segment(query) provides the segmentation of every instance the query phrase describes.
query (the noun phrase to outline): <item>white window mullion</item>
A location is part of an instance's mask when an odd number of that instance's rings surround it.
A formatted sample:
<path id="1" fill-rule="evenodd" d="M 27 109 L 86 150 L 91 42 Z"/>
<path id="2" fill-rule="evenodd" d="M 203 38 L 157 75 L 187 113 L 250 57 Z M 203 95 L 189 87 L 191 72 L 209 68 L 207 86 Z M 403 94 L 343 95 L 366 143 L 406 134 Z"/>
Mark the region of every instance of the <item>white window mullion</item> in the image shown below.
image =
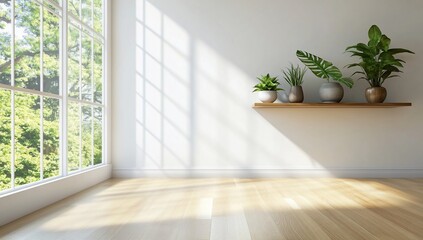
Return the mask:
<path id="1" fill-rule="evenodd" d="M 94 93 L 95 95 L 94 82 L 94 39 L 91 39 L 91 60 L 90 58 L 91 64 L 91 100 L 94 104 L 95 101 L 95 98 Z M 91 146 L 91 165 L 94 165 L 94 146 L 95 148 L 94 141 L 94 106 L 91 106 L 91 135 L 92 139 Z M 95 1 L 92 1 L 92 24 L 94 24 L 93 19 L 93 2 Z"/>
<path id="2" fill-rule="evenodd" d="M 107 42 L 105 42 L 105 43 L 102 47 L 102 98 L 102 102 L 104 106 L 104 107 L 101 108 L 101 121 L 102 127 L 101 125 L 102 133 L 102 161 L 103 165 L 105 163 L 106 155 L 107 152 L 104 146 L 106 146 L 107 141 L 105 140 L 109 137 L 107 134 L 107 129 L 106 127 L 108 123 L 109 119 L 107 119 L 109 108 L 106 108 L 107 104 L 107 100 L 106 96 L 108 87 L 106 80 L 105 82 L 106 77 L 106 73 L 105 68 L 107 63 L 106 56 L 107 56 L 106 51 Z M 103 3 L 103 9 L 105 8 Z M 105 23 L 104 25 L 103 23 L 103 29 L 104 27 Z M 104 19 L 104 15 L 103 13 L 103 17 Z"/>
<path id="3" fill-rule="evenodd" d="M 80 103 L 78 104 L 79 108 L 79 170 L 83 169 L 82 168 L 82 121 L 83 117 L 82 108 L 82 104 Z"/>
<path id="4" fill-rule="evenodd" d="M 44 9 L 42 5 L 40 5 L 40 91 L 44 93 L 44 78 L 43 80 L 44 74 L 44 57 L 43 46 L 44 30 L 43 25 L 44 27 Z M 44 109 L 43 104 L 44 100 L 42 96 L 40 96 L 40 149 L 40 178 L 42 181 L 44 175 L 43 162 L 44 155 L 43 146 L 44 137 L 43 116 Z"/>
<path id="5" fill-rule="evenodd" d="M 94 146 L 95 148 L 94 141 L 94 106 L 91 106 L 91 164 L 93 167 L 94 163 Z"/>
<path id="6" fill-rule="evenodd" d="M 66 0 L 62 0 L 62 4 L 63 8 L 61 26 L 61 42 L 60 40 L 61 48 L 61 89 L 61 96 L 63 96 L 63 99 L 61 103 L 61 120 L 60 129 L 61 135 L 60 139 L 61 149 L 60 159 L 61 173 L 62 176 L 66 176 L 68 174 L 67 169 L 67 154 L 68 150 L 67 137 L 67 129 L 68 118 L 67 120 L 68 112 L 68 87 L 67 83 L 68 75 L 68 70 L 67 66 L 68 60 L 68 25 L 67 2 Z"/>
<path id="7" fill-rule="evenodd" d="M 51 93 L 45 92 L 39 92 L 39 91 L 27 88 L 17 87 L 13 87 L 9 85 L 1 84 L 0 82 L 0 88 L 4 89 L 15 90 L 13 91 L 21 92 L 34 95 L 47 97 L 57 99 L 62 99 L 62 96 Z"/>
<path id="8" fill-rule="evenodd" d="M 91 3 L 91 20 L 90 18 L 91 22 L 91 24 L 93 31 L 94 29 L 94 0 L 92 0 Z"/>
<path id="9" fill-rule="evenodd" d="M 15 189 L 15 106 L 14 108 L 15 103 L 14 99 L 15 99 L 13 90 L 10 91 L 11 97 L 11 189 Z M 11 40 L 11 86 L 13 87 L 15 84 L 15 68 L 14 64 L 15 62 L 15 16 L 15 0 L 11 0 L 11 23 L 12 27 Z"/>
<path id="10" fill-rule="evenodd" d="M 43 124 L 44 120 L 43 118 L 44 106 L 43 107 L 44 100 L 42 96 L 39 96 L 40 100 L 40 178 L 42 181 L 44 174 L 43 160 L 44 156 L 43 146 L 44 138 L 44 128 Z"/>
<path id="11" fill-rule="evenodd" d="M 40 5 L 40 91 L 43 92 L 44 92 L 44 81 L 43 77 L 44 69 L 44 62 L 43 60 L 44 56 L 43 47 L 44 29 L 43 27 L 44 23 L 44 9 L 42 5 Z"/>
<path id="12" fill-rule="evenodd" d="M 82 38 L 83 32 L 81 27 L 80 25 L 78 29 L 79 33 L 79 100 L 83 101 L 82 100 L 82 53 L 83 55 L 82 46 Z M 79 108 L 79 170 L 83 169 L 82 168 L 82 114 L 83 116 L 82 109 L 82 104 L 80 103 L 78 104 Z M 82 17 L 81 8 L 82 5 L 80 1 L 80 14 Z"/>
<path id="13" fill-rule="evenodd" d="M 15 187 L 15 106 L 15 98 L 14 91 L 12 90 L 10 91 L 11 97 L 11 189 L 14 189 Z"/>

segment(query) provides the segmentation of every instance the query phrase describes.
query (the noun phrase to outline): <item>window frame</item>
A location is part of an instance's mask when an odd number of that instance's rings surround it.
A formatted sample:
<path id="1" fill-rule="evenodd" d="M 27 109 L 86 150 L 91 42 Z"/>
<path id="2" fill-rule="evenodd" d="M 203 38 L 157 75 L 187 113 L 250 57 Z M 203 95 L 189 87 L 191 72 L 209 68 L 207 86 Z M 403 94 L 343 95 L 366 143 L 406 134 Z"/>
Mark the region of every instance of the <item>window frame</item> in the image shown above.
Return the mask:
<path id="1" fill-rule="evenodd" d="M 93 27 L 89 26 L 68 11 L 68 0 L 59 0 L 59 4 L 53 0 L 31 0 L 40 6 L 40 73 L 40 90 L 36 90 L 15 86 L 15 56 L 16 22 L 14 17 L 11 17 L 11 74 L 10 85 L 0 83 L 0 89 L 10 91 L 11 109 L 11 163 L 10 188 L 2 190 L 0 190 L 0 197 L 9 194 L 39 185 L 92 170 L 108 164 L 108 145 L 107 147 L 108 137 L 107 126 L 109 114 L 108 104 L 108 61 L 108 33 L 109 17 L 108 9 L 110 4 L 108 0 L 102 0 L 102 34 L 99 33 L 94 30 L 94 10 L 92 9 L 92 17 Z M 40 180 L 22 185 L 16 187 L 15 178 L 16 149 L 15 140 L 15 92 L 34 95 L 40 97 Z M 82 100 L 81 95 L 81 88 L 78 100 L 68 95 L 68 30 L 71 22 L 75 22 L 81 26 L 77 28 L 81 33 L 86 32 L 91 39 L 91 65 L 94 65 L 94 43 L 95 41 L 102 46 L 102 103 L 95 102 L 94 91 L 94 66 L 92 66 L 91 73 L 91 91 L 92 97 L 91 101 Z M 99 107 L 102 111 L 101 125 L 102 131 L 102 142 L 101 147 L 102 156 L 101 163 L 94 165 L 94 156 L 92 154 L 91 165 L 85 168 L 80 167 L 75 171 L 68 171 L 68 103 L 73 102 L 78 103 L 81 118 L 80 127 L 82 124 L 82 106 L 91 106 L 91 127 L 92 139 L 91 143 L 92 153 L 94 150 L 94 109 Z M 60 25 L 59 36 L 59 90 L 58 94 L 51 93 L 43 91 L 44 86 L 43 77 L 44 73 L 43 62 L 43 18 L 44 10 L 47 10 L 59 18 Z M 43 100 L 45 97 L 59 99 L 59 171 L 58 176 L 43 179 L 43 164 L 44 160 L 43 151 L 43 118 L 44 114 L 43 109 Z M 16 0 L 11 0 L 11 16 L 15 16 Z M 80 137 L 79 143 L 82 147 L 82 137 Z M 82 153 L 79 157 L 80 164 L 82 160 Z M 50 8 L 47 4 L 52 5 L 55 9 Z M 80 85 L 82 80 L 80 75 L 79 80 Z M 80 128 L 80 135 L 82 136 L 82 128 Z M 92 0 L 92 7 L 94 6 L 94 0 Z M 81 44 L 82 34 L 79 40 Z"/>

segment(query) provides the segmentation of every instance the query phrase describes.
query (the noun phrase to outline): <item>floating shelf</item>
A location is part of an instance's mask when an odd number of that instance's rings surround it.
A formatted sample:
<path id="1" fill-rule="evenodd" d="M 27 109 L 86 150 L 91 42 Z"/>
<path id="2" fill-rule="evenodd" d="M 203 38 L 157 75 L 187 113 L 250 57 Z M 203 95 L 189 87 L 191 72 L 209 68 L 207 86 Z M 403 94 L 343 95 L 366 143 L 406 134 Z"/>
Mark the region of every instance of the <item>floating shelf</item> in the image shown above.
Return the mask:
<path id="1" fill-rule="evenodd" d="M 366 103 L 255 103 L 252 108 L 384 108 L 405 107 L 412 106 L 412 104 L 410 103 L 378 103 L 374 104 Z"/>

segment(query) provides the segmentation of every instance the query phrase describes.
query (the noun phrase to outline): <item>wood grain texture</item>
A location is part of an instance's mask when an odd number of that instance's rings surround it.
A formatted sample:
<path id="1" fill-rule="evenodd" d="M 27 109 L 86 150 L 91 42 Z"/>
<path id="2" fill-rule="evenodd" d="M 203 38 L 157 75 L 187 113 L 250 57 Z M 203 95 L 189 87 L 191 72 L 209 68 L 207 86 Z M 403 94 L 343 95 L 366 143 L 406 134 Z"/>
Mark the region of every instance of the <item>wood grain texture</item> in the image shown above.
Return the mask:
<path id="1" fill-rule="evenodd" d="M 410 103 L 371 103 L 373 104 L 367 103 L 254 103 L 253 108 L 386 108 L 403 107 L 412 106 L 412 104 Z"/>
<path id="2" fill-rule="evenodd" d="M 124 180 L 112 179 L 0 228 L 0 239 L 149 239 L 179 239 L 183 240 L 196 239 L 230 240 L 269 239 L 375 239 L 423 239 L 423 179 L 391 179 L 373 180 L 359 179 L 224 179 L 134 179 Z"/>

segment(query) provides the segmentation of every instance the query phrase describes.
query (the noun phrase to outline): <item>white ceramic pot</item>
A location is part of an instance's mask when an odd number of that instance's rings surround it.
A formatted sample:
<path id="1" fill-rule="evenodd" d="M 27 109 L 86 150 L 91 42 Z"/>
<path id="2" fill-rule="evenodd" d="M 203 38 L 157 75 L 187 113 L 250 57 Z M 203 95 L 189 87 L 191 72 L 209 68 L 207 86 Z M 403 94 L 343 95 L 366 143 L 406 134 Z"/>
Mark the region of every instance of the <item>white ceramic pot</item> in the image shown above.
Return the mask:
<path id="1" fill-rule="evenodd" d="M 339 103 L 342 99 L 344 95 L 344 91 L 342 86 L 337 82 L 328 82 L 322 84 L 319 90 L 319 94 L 321 99 L 323 103 Z"/>
<path id="2" fill-rule="evenodd" d="M 277 98 L 277 91 L 259 91 L 258 93 L 258 97 L 261 102 L 266 103 L 273 103 Z"/>

